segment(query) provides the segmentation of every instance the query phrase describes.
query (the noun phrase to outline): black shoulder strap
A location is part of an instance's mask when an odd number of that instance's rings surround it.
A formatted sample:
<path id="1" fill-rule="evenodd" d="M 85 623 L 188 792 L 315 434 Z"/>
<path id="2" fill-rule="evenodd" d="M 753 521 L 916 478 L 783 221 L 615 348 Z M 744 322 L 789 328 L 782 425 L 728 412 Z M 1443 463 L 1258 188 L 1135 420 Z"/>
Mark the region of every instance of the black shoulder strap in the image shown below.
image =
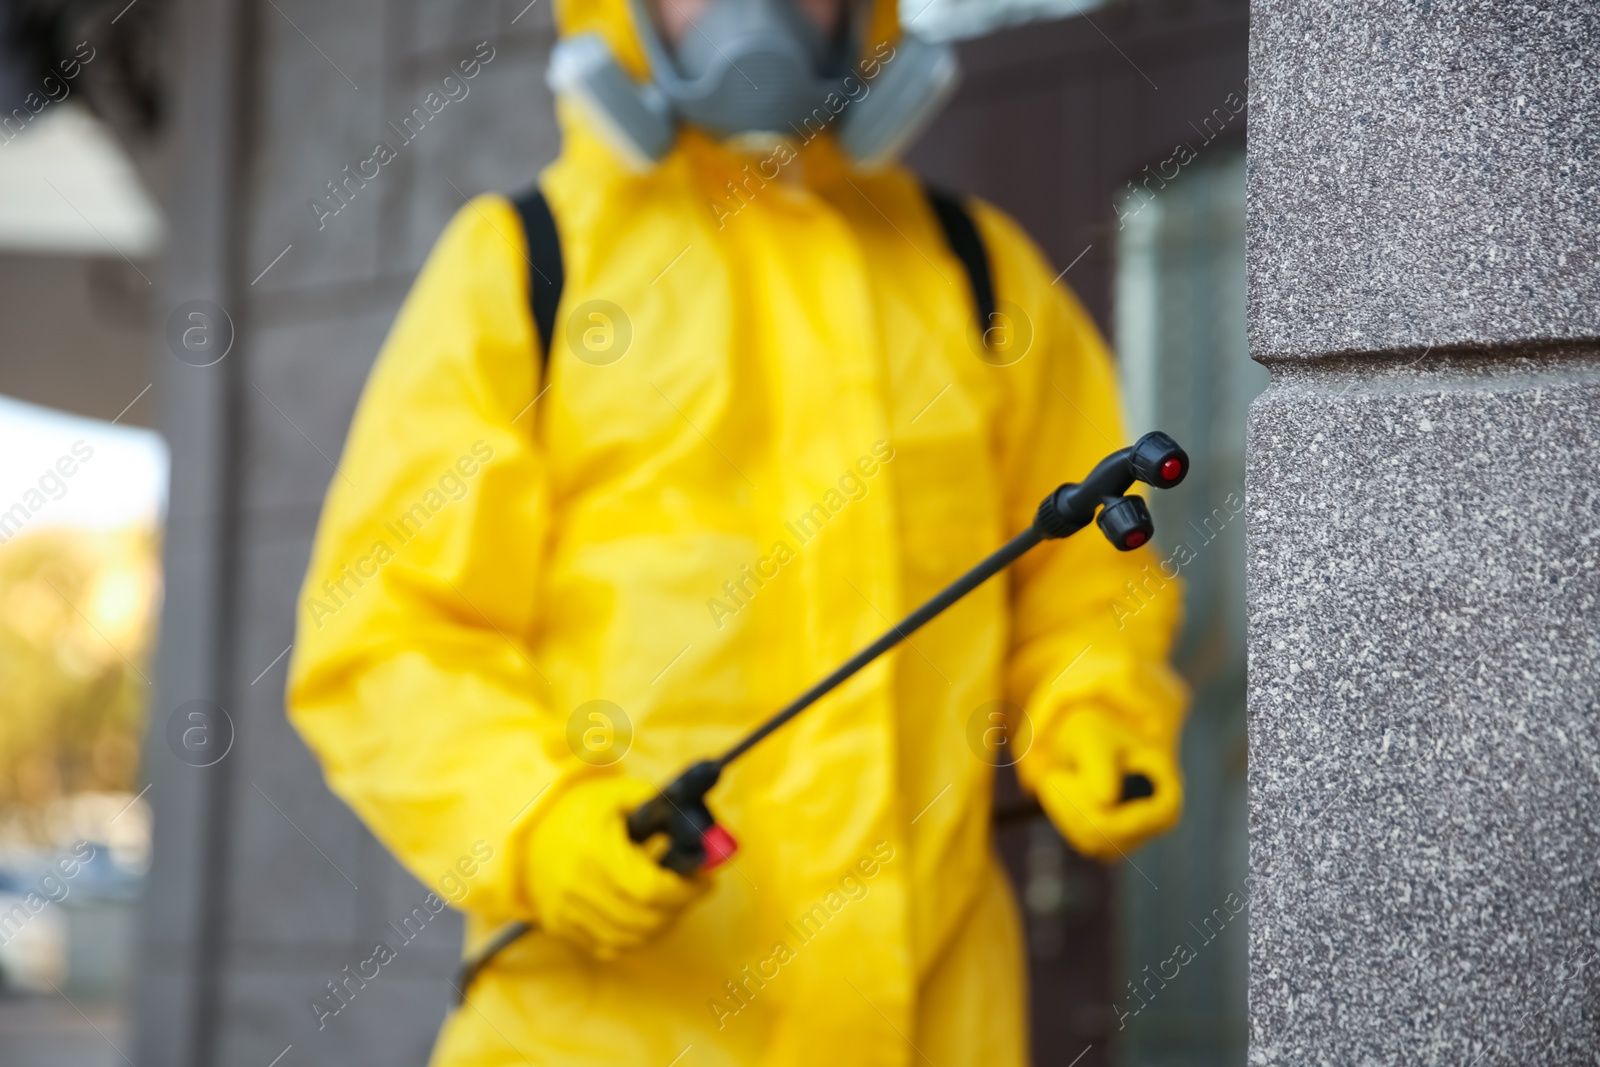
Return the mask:
<path id="1" fill-rule="evenodd" d="M 540 339 L 542 363 L 547 367 L 555 329 L 555 318 L 565 281 L 559 237 L 550 208 L 537 185 L 511 200 L 522 222 L 528 252 L 531 313 Z M 980 334 L 987 329 L 997 308 L 987 253 L 972 217 L 957 196 L 927 184 L 925 192 L 951 250 L 964 266 L 973 296 Z"/>
<path id="2" fill-rule="evenodd" d="M 555 330 L 557 309 L 565 282 L 559 235 L 548 204 L 538 187 L 534 187 L 511 199 L 521 221 L 526 243 L 529 266 L 530 306 L 533 320 L 539 337 L 542 365 L 547 368 Z"/>
<path id="3" fill-rule="evenodd" d="M 970 285 L 978 318 L 978 328 L 981 336 L 989 327 L 997 310 L 987 252 L 973 219 L 959 197 L 925 183 L 925 192 L 950 248 L 963 265 Z"/>

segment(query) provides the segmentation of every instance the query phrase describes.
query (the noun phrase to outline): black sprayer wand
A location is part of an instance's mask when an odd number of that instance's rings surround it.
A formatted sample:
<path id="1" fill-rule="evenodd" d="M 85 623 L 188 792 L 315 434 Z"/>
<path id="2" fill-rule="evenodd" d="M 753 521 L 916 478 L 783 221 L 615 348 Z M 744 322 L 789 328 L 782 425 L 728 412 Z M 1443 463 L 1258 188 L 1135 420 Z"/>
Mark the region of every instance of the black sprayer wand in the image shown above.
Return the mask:
<path id="1" fill-rule="evenodd" d="M 630 838 L 640 845 L 664 833 L 670 842 L 658 863 L 684 877 L 718 866 L 737 851 L 737 841 L 715 820 L 704 799 L 729 764 L 1044 540 L 1067 538 L 1095 521 L 1114 547 L 1125 552 L 1144 545 L 1154 533 L 1153 520 L 1142 498 L 1125 495 L 1136 480 L 1164 490 L 1178 485 L 1189 471 L 1188 455 L 1168 434 L 1153 431 L 1103 459 L 1082 482 L 1062 485 L 1041 502 L 1032 524 L 718 756 L 691 764 L 655 797 L 630 813 L 625 821 Z M 455 984 L 458 1002 L 471 980 L 491 958 L 533 927 L 528 923 L 512 923 L 498 932 L 482 950 L 462 965 Z M 1150 783 L 1136 775 L 1124 781 L 1123 799 L 1150 795 Z"/>

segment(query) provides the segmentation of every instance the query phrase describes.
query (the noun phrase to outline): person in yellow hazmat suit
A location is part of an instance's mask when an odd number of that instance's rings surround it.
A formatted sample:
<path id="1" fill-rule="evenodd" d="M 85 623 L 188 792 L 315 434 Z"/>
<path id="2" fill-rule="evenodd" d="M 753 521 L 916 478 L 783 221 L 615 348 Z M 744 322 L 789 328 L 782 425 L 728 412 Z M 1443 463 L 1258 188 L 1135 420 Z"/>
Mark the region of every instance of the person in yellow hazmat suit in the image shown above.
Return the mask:
<path id="1" fill-rule="evenodd" d="M 535 925 L 481 971 L 441 1033 L 433 1063 L 466 1067 L 527 1063 L 679 1065 L 1020 1065 L 1027 1061 L 1025 968 L 1015 904 L 991 840 L 993 767 L 1009 761 L 1078 851 L 1113 860 L 1178 819 L 1182 788 L 1175 756 L 1187 695 L 1165 662 L 1179 602 L 1174 588 L 1130 598 L 1153 559 L 1089 534 L 1037 548 L 731 766 L 709 800 L 742 847 L 725 866 L 685 879 L 626 837 L 623 816 L 689 762 L 722 749 L 1028 523 L 1039 499 L 1124 443 L 1111 364 L 1090 319 L 1014 223 L 990 206 L 931 193 L 892 159 L 954 83 L 953 53 L 903 33 L 889 0 L 560 0 L 551 71 L 566 140 L 532 198 L 478 197 L 457 213 L 423 269 L 367 382 L 320 525 L 300 606 L 288 711 L 337 792 L 408 868 L 467 914 L 469 950 L 513 920 Z M 1146 775 L 1154 795 L 1119 804 L 1123 775 Z"/>

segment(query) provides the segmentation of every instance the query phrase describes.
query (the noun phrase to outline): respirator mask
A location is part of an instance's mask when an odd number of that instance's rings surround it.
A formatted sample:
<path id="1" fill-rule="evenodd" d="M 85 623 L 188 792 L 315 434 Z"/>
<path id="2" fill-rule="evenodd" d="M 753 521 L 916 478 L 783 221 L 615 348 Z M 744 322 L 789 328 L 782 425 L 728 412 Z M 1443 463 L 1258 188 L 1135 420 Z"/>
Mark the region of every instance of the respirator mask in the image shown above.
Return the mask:
<path id="1" fill-rule="evenodd" d="M 633 17 L 651 68 L 650 81 L 640 84 L 623 68 L 599 33 L 587 33 L 561 39 L 554 48 L 547 77 L 552 90 L 577 105 L 606 140 L 631 164 L 645 170 L 669 152 L 681 121 L 724 139 L 758 134 L 809 137 L 831 128 L 847 154 L 864 167 L 888 163 L 925 126 L 952 92 L 960 75 L 952 48 L 906 35 L 869 61 L 860 61 L 869 0 L 844 0 L 838 26 L 829 32 L 800 9 L 796 0 L 695 0 L 691 18 L 677 0 L 631 0 Z M 671 45 L 663 27 L 670 18 L 682 28 Z"/>

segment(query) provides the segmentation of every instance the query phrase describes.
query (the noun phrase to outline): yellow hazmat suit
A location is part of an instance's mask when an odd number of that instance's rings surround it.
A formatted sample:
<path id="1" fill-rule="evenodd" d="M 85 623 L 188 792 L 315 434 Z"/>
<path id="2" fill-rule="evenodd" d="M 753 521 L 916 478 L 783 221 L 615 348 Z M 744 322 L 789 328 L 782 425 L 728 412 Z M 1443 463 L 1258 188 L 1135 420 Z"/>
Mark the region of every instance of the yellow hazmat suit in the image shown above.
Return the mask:
<path id="1" fill-rule="evenodd" d="M 567 113 L 564 153 L 540 180 L 559 227 L 567 277 L 546 381 L 528 308 L 528 263 L 516 213 L 498 196 L 475 199 L 451 222 L 416 283 L 368 381 L 320 527 L 301 604 L 289 690 L 289 712 L 336 790 L 410 870 L 466 912 L 473 946 L 508 919 L 538 919 L 528 838 L 568 782 L 611 773 L 663 783 L 691 760 L 717 752 L 1025 525 L 1042 496 L 1123 442 L 1110 363 L 1090 321 L 1011 220 L 974 203 L 1004 317 L 985 348 L 965 278 L 915 180 L 904 171 L 854 172 L 826 136 L 777 148 L 779 174 L 689 131 L 654 171 L 634 173 Z M 1092 530 L 1037 549 L 732 766 L 707 799 L 743 847 L 663 936 L 603 963 L 568 941 L 537 931 L 495 959 L 444 1028 L 435 1064 L 990 1064 L 1026 1063 L 1024 964 L 1013 897 L 991 847 L 990 796 L 995 753 L 1028 747 L 1019 770 L 1081 850 L 1113 856 L 1177 817 L 1176 773 L 1156 767 L 1164 805 L 1120 826 L 1088 809 L 1113 802 L 1112 748 L 1127 743 L 1173 753 L 1186 698 L 1164 661 L 1179 602 L 1175 586 L 1147 594 L 1149 554 L 1119 554 Z M 564 33 L 597 28 L 637 71 L 642 64 L 624 0 L 569 0 L 559 12 Z M 875 48 L 892 55 L 893 4 L 880 0 Z"/>

